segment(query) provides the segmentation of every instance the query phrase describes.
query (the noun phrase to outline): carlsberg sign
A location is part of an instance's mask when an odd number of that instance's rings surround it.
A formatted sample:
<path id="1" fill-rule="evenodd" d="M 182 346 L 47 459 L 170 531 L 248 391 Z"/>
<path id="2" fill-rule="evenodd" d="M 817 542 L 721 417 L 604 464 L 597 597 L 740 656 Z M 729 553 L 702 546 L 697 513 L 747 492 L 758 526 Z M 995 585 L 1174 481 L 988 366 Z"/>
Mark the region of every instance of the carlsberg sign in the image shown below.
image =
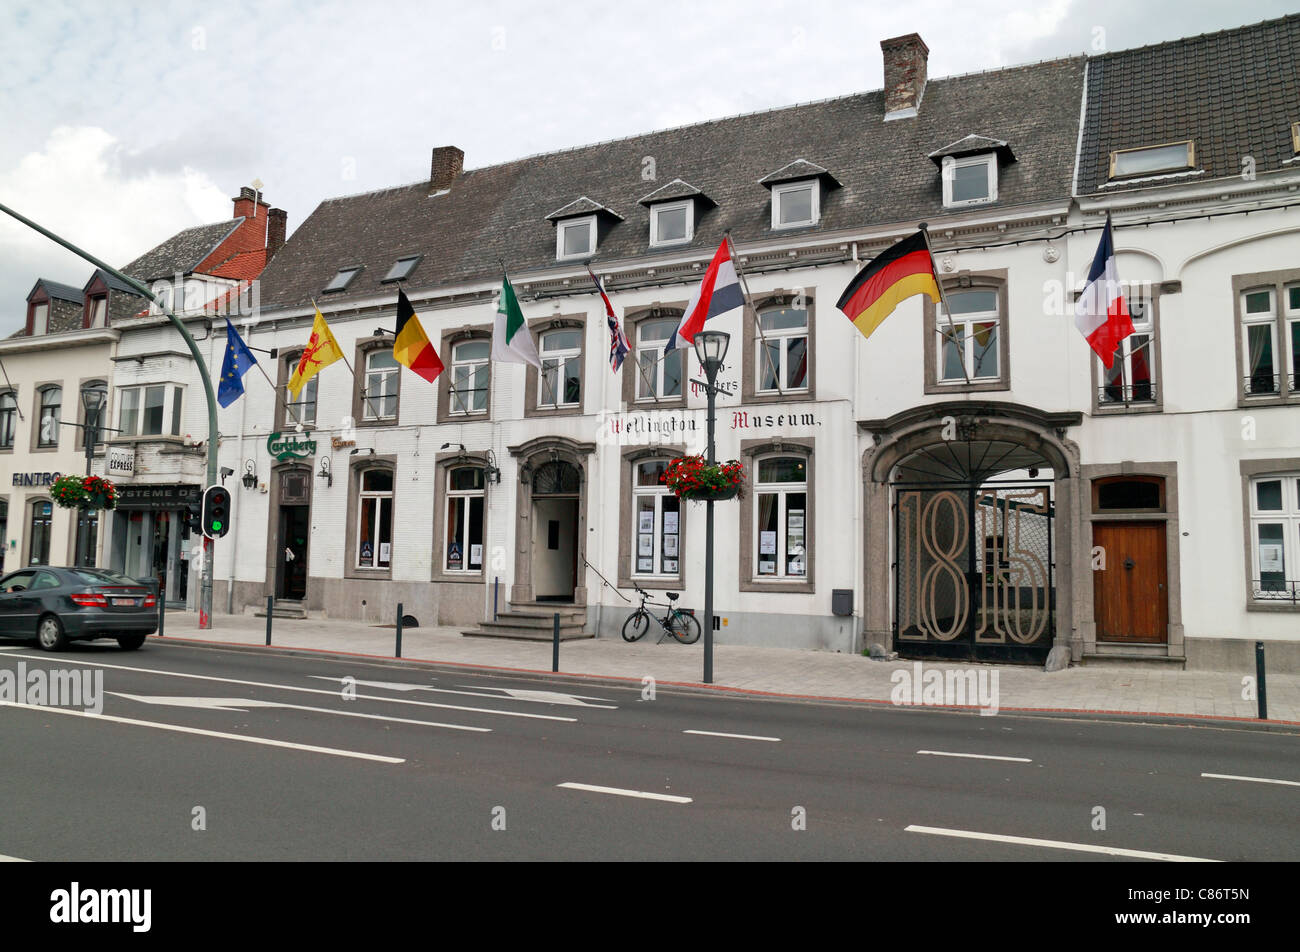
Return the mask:
<path id="1" fill-rule="evenodd" d="M 281 462 L 292 459 L 300 459 L 314 455 L 317 450 L 317 444 L 315 440 L 310 438 L 310 433 L 282 436 L 281 432 L 274 432 L 268 437 L 267 444 L 268 451 L 273 458 Z"/>

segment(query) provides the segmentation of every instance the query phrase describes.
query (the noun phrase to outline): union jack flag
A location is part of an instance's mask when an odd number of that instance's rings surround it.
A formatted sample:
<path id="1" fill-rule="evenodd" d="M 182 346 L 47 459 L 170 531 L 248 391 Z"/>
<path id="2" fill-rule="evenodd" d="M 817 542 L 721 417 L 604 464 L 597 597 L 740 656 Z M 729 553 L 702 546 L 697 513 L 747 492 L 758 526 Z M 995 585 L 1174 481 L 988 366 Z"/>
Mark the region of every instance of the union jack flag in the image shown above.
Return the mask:
<path id="1" fill-rule="evenodd" d="M 600 294 L 605 306 L 607 321 L 611 334 L 610 357 L 611 368 L 615 372 L 619 371 L 626 355 L 630 352 L 630 345 L 620 325 L 614 310 L 601 282 L 588 267 L 588 271 Z"/>

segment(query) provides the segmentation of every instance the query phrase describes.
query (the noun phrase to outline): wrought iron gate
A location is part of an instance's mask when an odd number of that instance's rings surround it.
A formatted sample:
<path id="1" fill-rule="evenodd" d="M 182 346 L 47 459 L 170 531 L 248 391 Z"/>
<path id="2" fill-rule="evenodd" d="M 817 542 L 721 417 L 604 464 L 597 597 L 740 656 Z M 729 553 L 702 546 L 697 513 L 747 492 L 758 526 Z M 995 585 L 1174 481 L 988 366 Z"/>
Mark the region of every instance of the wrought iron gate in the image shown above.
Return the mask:
<path id="1" fill-rule="evenodd" d="M 1055 636 L 1055 610 L 1052 485 L 1050 481 L 988 482 L 979 484 L 954 482 L 922 484 L 896 483 L 894 505 L 895 649 L 904 657 L 925 657 L 1042 664 Z"/>

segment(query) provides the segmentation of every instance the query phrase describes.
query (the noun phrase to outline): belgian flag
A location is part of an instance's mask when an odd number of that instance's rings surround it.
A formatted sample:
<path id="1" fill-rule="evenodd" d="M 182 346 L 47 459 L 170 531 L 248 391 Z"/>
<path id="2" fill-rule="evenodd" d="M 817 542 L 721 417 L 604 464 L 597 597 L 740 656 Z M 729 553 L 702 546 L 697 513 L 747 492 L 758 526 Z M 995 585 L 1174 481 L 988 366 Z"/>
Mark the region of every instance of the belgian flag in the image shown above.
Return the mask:
<path id="1" fill-rule="evenodd" d="M 935 304 L 940 302 L 940 291 L 933 261 L 924 232 L 919 231 L 882 252 L 856 275 L 836 303 L 865 337 L 869 337 L 901 301 L 916 294 L 926 294 Z"/>
<path id="2" fill-rule="evenodd" d="M 413 307 L 403 292 L 399 287 L 396 332 L 393 354 L 397 361 L 428 381 L 432 383 L 445 367 L 423 329 Z"/>

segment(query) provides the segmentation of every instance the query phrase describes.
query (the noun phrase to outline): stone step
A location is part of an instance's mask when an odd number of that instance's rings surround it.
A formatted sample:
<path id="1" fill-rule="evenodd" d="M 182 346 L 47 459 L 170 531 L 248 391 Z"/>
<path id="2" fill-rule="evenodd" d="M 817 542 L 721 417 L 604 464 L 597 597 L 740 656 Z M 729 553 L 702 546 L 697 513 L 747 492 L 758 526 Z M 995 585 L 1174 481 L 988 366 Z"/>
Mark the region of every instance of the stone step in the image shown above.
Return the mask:
<path id="1" fill-rule="evenodd" d="M 307 611 L 301 602 L 274 602 L 271 617 L 288 619 L 307 620 L 309 616 Z M 253 613 L 253 617 L 266 618 L 266 612 L 263 608 Z"/>
<path id="2" fill-rule="evenodd" d="M 536 614 L 517 612 L 499 612 L 496 621 L 487 623 L 509 625 L 517 627 L 536 628 L 544 628 L 550 630 L 554 622 L 554 614 Z M 582 627 L 585 623 L 585 612 L 559 612 L 561 627 L 576 625 Z"/>
<path id="3" fill-rule="evenodd" d="M 1097 667 L 1138 668 L 1148 668 L 1164 666 L 1185 668 L 1186 657 L 1110 650 L 1108 651 L 1083 654 L 1080 660 L 1081 665 Z"/>
<path id="4" fill-rule="evenodd" d="M 477 637 L 548 642 L 553 640 L 553 629 L 549 627 L 545 629 L 509 626 L 498 623 L 485 622 L 480 629 L 462 630 L 463 637 Z M 562 625 L 560 631 L 560 640 L 564 641 L 593 638 L 594 634 L 586 633 L 580 625 Z"/>

